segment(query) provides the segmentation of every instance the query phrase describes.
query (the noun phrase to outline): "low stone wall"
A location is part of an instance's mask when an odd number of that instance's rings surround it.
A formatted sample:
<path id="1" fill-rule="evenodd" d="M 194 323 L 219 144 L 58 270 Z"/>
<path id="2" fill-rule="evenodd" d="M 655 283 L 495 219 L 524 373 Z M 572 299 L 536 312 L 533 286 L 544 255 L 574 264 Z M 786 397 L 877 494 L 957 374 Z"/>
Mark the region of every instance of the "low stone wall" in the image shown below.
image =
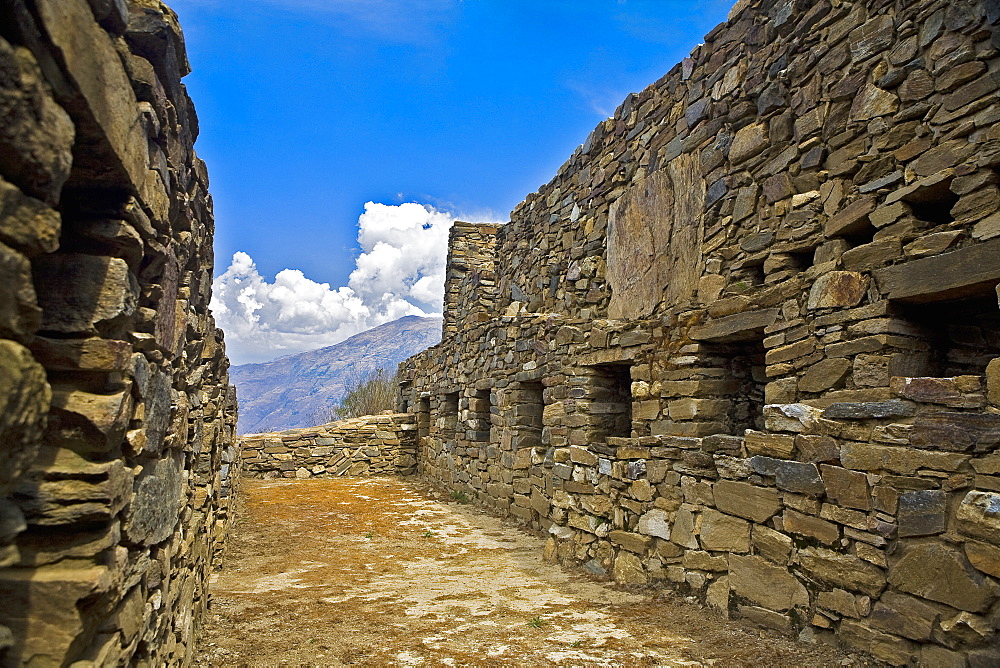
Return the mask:
<path id="1" fill-rule="evenodd" d="M 318 426 L 271 433 L 242 436 L 243 459 L 243 476 L 255 478 L 300 478 L 350 476 L 404 475 L 416 472 L 416 424 L 413 416 L 408 414 L 387 414 L 349 419 Z"/>

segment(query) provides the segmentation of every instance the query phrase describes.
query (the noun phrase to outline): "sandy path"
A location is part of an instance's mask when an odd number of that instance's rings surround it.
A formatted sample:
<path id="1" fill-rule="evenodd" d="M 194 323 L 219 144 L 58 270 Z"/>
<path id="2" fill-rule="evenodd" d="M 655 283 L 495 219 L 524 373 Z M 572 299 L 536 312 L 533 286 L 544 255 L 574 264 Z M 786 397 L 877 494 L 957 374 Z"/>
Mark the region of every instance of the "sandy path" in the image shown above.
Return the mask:
<path id="1" fill-rule="evenodd" d="M 343 666 L 686 666 L 833 666 L 862 664 L 827 647 L 796 644 L 761 631 L 725 621 L 695 605 L 666 594 L 626 591 L 541 561 L 544 540 L 445 497 L 416 479 L 375 478 L 302 481 L 244 481 L 240 519 L 227 553 L 224 570 L 214 577 L 212 611 L 200 643 L 196 666 Z"/>

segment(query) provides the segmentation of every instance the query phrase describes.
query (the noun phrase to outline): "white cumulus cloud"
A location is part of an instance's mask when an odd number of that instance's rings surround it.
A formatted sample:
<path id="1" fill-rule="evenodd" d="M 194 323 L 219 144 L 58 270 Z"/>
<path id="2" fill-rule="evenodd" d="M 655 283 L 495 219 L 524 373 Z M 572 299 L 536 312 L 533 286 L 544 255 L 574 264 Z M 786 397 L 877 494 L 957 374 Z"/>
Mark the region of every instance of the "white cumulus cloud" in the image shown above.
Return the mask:
<path id="1" fill-rule="evenodd" d="M 259 273 L 252 258 L 245 252 L 236 252 L 228 269 L 214 280 L 212 306 L 218 325 L 226 331 L 227 351 L 235 364 L 265 361 L 284 355 L 335 344 L 357 333 L 407 315 L 427 315 L 440 312 L 442 307 L 448 234 L 455 217 L 426 205 L 407 203 L 395 206 L 369 202 L 359 220 L 358 240 L 361 251 L 347 285 L 336 288 L 312 280 L 296 269 L 283 269 L 270 283 Z"/>

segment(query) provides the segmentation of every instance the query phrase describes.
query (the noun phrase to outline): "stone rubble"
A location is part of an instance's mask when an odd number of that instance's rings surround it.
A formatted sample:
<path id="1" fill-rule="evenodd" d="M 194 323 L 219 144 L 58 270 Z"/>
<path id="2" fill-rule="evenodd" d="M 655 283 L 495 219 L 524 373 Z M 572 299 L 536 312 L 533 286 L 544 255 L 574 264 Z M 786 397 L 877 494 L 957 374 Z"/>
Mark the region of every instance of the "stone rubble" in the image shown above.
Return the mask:
<path id="1" fill-rule="evenodd" d="M 719 610 L 806 639 L 838 639 L 893 665 L 984 666 L 1000 664 L 1000 313 L 1000 5 L 991 0 L 743 0 L 691 55 L 601 123 L 548 183 L 524 199 L 504 226 L 457 223 L 450 235 L 443 342 L 402 364 L 401 406 L 418 421 L 418 470 L 453 491 L 550 534 L 546 556 L 628 584 L 675 587 Z"/>
<path id="2" fill-rule="evenodd" d="M 210 313 L 213 219 L 206 167 L 192 149 L 199 125 L 181 79 L 189 70 L 177 17 L 157 0 L 1 0 L 0 5 L 0 279 L 7 286 L 0 301 L 0 599 L 0 666 L 183 665 L 191 662 L 193 642 L 208 601 L 207 584 L 228 525 L 231 496 L 240 461 L 235 447 L 236 397 L 228 378 L 223 338 Z"/>

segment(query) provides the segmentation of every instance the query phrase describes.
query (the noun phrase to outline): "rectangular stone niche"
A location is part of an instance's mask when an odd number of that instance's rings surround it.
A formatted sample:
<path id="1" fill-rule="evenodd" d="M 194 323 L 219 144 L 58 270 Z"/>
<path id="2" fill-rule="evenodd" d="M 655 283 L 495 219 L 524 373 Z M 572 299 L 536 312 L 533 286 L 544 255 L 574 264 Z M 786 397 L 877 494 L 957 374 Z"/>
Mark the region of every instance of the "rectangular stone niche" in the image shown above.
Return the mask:
<path id="1" fill-rule="evenodd" d="M 490 438 L 491 414 L 492 405 L 491 400 L 491 392 L 487 390 L 475 390 L 469 400 L 469 405 L 465 422 L 466 431 L 465 436 L 468 441 L 489 442 Z"/>
<path id="2" fill-rule="evenodd" d="M 737 341 L 703 343 L 699 354 L 701 372 L 716 381 L 706 384 L 709 388 L 704 395 L 689 401 L 691 407 L 687 412 L 678 407 L 676 414 L 671 407 L 671 416 L 676 419 L 690 420 L 701 424 L 693 431 L 689 430 L 683 433 L 704 435 L 725 433 L 742 437 L 747 429 L 759 430 L 764 428 L 763 408 L 764 404 L 764 389 L 767 382 L 763 333 Z"/>
<path id="3" fill-rule="evenodd" d="M 631 365 L 626 363 L 608 363 L 592 365 L 590 414 L 593 419 L 591 423 L 591 441 L 596 442 L 605 442 L 610 437 L 631 437 L 632 423 Z"/>
<path id="4" fill-rule="evenodd" d="M 1000 355 L 1000 310 L 994 295 L 940 302 L 894 305 L 900 315 L 913 326 L 921 341 L 927 345 L 928 351 L 921 356 L 925 361 L 922 368 L 909 369 L 909 375 L 917 376 L 948 377 L 964 375 L 983 375 L 989 362 Z"/>
<path id="5" fill-rule="evenodd" d="M 522 381 L 510 394 L 510 411 L 509 424 L 513 427 L 514 433 L 513 445 L 515 450 L 523 448 L 542 446 L 543 419 L 544 411 L 543 384 L 539 381 Z"/>
<path id="6" fill-rule="evenodd" d="M 418 439 L 422 439 L 428 436 L 430 432 L 430 396 L 421 396 L 418 401 L 417 420 Z"/>
<path id="7" fill-rule="evenodd" d="M 456 391 L 443 394 L 439 410 L 440 419 L 439 424 L 441 432 L 445 439 L 454 441 L 458 434 L 458 417 L 460 393 Z"/>

